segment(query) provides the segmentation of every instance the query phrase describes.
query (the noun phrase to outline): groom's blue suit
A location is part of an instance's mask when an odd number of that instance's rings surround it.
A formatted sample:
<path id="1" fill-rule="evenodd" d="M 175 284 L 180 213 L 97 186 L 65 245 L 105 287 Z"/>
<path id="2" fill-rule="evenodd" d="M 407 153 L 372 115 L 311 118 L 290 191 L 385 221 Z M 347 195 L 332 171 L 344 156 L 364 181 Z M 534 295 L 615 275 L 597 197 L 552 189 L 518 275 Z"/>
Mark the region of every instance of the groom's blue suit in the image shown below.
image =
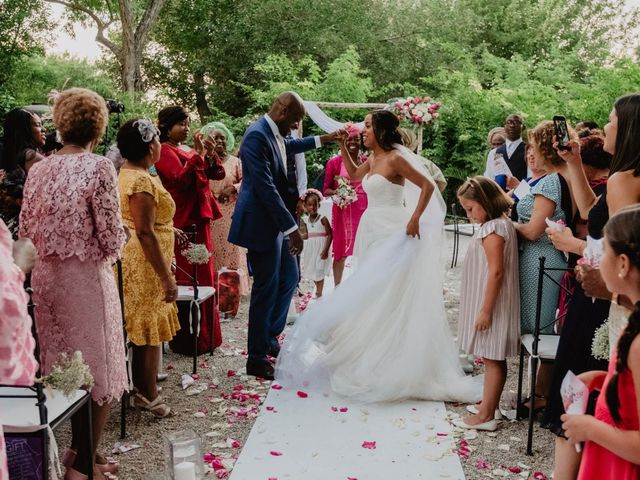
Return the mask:
<path id="1" fill-rule="evenodd" d="M 287 206 L 296 200 L 298 196 L 292 197 L 285 168 L 286 158 L 282 158 L 275 136 L 266 118 L 262 117 L 247 129 L 238 154 L 242 163 L 243 177 L 228 237 L 230 242 L 248 249 L 248 257 L 253 273 L 254 281 L 251 295 L 249 315 L 248 346 L 249 360 L 256 362 L 267 362 L 267 353 L 278 349 L 277 338 L 284 329 L 289 306 L 298 281 L 298 268 L 295 258 L 289 251 L 289 243 L 285 234 L 297 229 L 297 223 Z M 313 136 L 301 139 L 285 139 L 286 153 L 299 153 L 316 148 L 316 140 Z"/>

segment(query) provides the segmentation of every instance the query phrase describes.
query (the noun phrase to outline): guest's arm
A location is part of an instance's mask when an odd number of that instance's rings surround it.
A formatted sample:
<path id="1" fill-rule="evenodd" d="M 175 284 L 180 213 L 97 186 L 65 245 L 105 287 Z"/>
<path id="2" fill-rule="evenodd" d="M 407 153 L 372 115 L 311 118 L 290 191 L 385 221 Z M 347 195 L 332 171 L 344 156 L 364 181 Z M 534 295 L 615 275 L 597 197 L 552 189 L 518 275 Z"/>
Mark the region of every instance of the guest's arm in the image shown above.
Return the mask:
<path id="1" fill-rule="evenodd" d="M 491 233 L 482 239 L 482 244 L 487 260 L 488 270 L 487 281 L 480 310 L 474 324 L 476 331 L 483 331 L 491 328 L 493 314 L 496 302 L 501 290 L 504 277 L 504 248 L 505 242 L 504 238 L 496 233 Z"/>
<path id="2" fill-rule="evenodd" d="M 565 415 L 561 417 L 563 421 L 563 427 L 571 443 L 577 443 L 589 440 L 598 444 L 618 456 L 634 464 L 640 464 L 640 431 L 622 429 L 604 422 L 589 415 Z M 636 336 L 630 348 L 627 361 L 632 374 L 636 397 L 636 403 L 635 407 L 640 415 L 640 337 Z M 621 403 L 630 399 L 620 398 Z"/>
<path id="3" fill-rule="evenodd" d="M 204 160 L 205 166 L 206 164 L 205 172 L 208 178 L 212 180 L 221 180 L 225 178 L 226 174 L 224 167 L 220 158 L 215 152 L 210 152 L 205 155 Z"/>
<path id="4" fill-rule="evenodd" d="M 144 191 L 140 191 L 129 196 L 129 207 L 132 215 L 135 228 L 135 233 L 139 241 L 146 258 L 160 279 L 164 294 L 164 301 L 168 303 L 175 301 L 177 290 L 175 279 L 172 274 L 170 266 L 165 260 L 157 237 L 154 228 L 156 216 L 156 205 L 154 197 L 151 193 Z"/>
<path id="5" fill-rule="evenodd" d="M 564 252 L 571 253 L 582 256 L 586 247 L 587 241 L 574 237 L 573 233 L 570 228 L 567 227 L 561 232 L 551 228 L 546 228 L 545 232 L 556 249 Z"/>
<path id="6" fill-rule="evenodd" d="M 580 146 L 578 142 L 573 140 L 568 143 L 571 147 L 570 151 L 557 149 L 557 143 L 553 144 L 559 156 L 567 162 L 569 171 L 569 179 L 574 200 L 582 218 L 588 218 L 589 212 L 597 201 L 597 197 L 589 184 L 583 165 L 580 153 Z"/>
<path id="7" fill-rule="evenodd" d="M 339 173 L 339 167 L 342 162 L 338 163 L 338 156 L 334 156 L 327 162 L 326 167 L 324 178 L 323 187 L 323 195 L 327 196 L 331 196 L 335 194 L 336 181 L 335 178 Z"/>
<path id="8" fill-rule="evenodd" d="M 546 218 L 551 218 L 557 205 L 551 200 L 543 195 L 537 194 L 535 196 L 533 209 L 531 217 L 528 223 L 524 224 L 518 223 L 513 223 L 519 235 L 527 240 L 535 242 L 544 234 L 546 227 Z"/>
<path id="9" fill-rule="evenodd" d="M 94 234 L 105 258 L 112 259 L 119 257 L 125 242 L 125 233 L 121 215 L 118 193 L 116 172 L 112 162 L 104 157 L 100 157 L 94 176 L 90 208 L 94 225 Z"/>
<path id="10" fill-rule="evenodd" d="M 324 260 L 328 259 L 330 249 L 332 241 L 332 229 L 330 224 L 327 218 L 323 217 L 321 221 L 323 226 L 325 230 L 326 236 L 325 245 L 321 254 L 321 259 Z"/>
<path id="11" fill-rule="evenodd" d="M 205 168 L 204 160 L 198 155 L 193 155 L 183 164 L 177 154 L 169 148 L 163 147 L 159 161 L 154 165 L 161 178 L 166 189 L 187 190 L 194 188 L 194 178 L 196 168 Z"/>

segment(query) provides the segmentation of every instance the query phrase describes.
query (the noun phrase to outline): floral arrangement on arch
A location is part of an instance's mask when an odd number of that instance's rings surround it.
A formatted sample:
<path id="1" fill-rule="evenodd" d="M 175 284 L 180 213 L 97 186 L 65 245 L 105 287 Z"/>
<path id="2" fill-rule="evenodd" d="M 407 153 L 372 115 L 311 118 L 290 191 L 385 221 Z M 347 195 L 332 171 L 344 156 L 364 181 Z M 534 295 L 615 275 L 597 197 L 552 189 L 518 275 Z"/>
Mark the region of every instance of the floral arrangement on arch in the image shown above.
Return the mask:
<path id="1" fill-rule="evenodd" d="M 388 109 L 397 115 L 401 119 L 413 124 L 428 126 L 432 124 L 434 120 L 438 118 L 439 114 L 438 111 L 441 106 L 440 102 L 435 101 L 430 97 L 419 96 L 415 97 L 410 96 L 406 98 L 401 98 L 393 100 L 389 103 Z"/>

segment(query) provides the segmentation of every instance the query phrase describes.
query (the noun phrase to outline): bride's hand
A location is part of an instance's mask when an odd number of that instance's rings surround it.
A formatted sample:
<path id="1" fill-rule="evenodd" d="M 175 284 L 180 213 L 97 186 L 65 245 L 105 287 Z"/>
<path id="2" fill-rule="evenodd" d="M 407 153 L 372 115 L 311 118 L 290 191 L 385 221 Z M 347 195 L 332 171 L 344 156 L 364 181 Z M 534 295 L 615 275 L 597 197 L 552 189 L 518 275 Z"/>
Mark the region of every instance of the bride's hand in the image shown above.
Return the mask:
<path id="1" fill-rule="evenodd" d="M 409 221 L 406 228 L 406 233 L 408 236 L 415 237 L 417 236 L 419 240 L 420 238 L 419 225 L 419 219 L 414 217 L 412 217 Z"/>

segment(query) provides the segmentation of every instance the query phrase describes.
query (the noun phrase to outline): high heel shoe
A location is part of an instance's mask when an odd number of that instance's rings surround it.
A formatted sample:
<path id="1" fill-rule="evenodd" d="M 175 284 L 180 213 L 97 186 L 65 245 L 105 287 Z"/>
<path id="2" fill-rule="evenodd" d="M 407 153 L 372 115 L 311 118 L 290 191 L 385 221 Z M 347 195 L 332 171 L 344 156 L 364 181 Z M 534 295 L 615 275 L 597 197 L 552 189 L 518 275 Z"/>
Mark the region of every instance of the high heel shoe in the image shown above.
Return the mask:
<path id="1" fill-rule="evenodd" d="M 167 418 L 175 415 L 175 412 L 158 396 L 154 401 L 150 401 L 140 393 L 136 393 L 132 399 L 134 407 L 149 411 L 157 418 Z"/>

